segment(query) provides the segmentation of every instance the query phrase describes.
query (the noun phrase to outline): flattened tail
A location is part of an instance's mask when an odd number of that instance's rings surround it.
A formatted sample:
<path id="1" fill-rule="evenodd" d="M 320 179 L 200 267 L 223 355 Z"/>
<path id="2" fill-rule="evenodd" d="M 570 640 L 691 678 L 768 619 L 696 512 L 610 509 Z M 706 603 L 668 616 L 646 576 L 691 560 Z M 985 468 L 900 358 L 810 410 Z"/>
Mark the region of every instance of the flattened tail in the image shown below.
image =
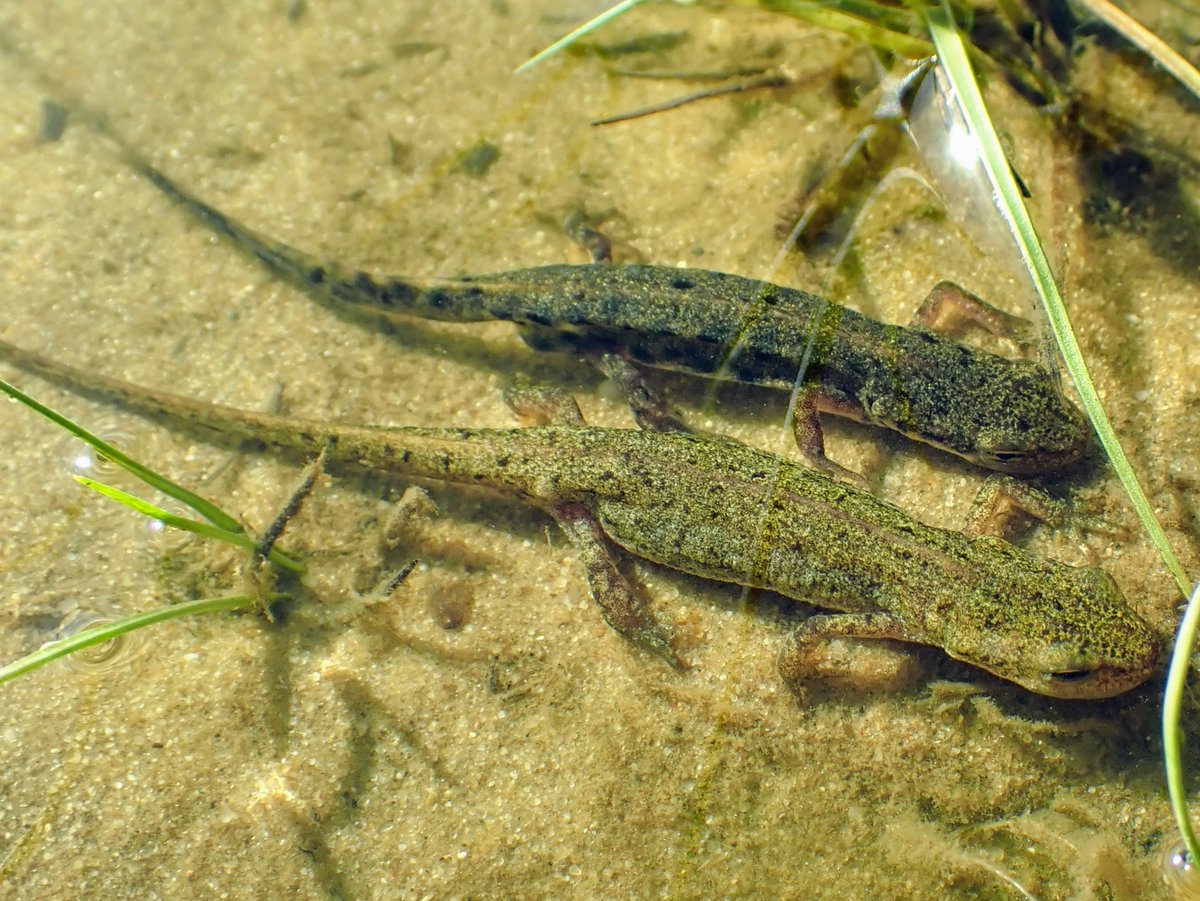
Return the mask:
<path id="1" fill-rule="evenodd" d="M 160 170 L 127 148 L 122 148 L 126 161 L 165 195 L 202 224 L 231 241 L 238 249 L 256 258 L 274 274 L 306 290 L 329 290 L 328 285 L 336 280 L 336 268 L 301 250 L 263 235 L 228 216 L 179 185 Z"/>
<path id="2" fill-rule="evenodd" d="M 115 404 L 151 419 L 189 427 L 205 433 L 206 437 L 221 436 L 226 444 L 231 439 L 252 440 L 316 453 L 326 444 L 327 436 L 323 434 L 305 434 L 303 438 L 296 437 L 300 430 L 294 428 L 300 421 L 200 402 L 177 395 L 146 388 L 121 380 L 77 368 L 0 340 L 0 359 L 72 392 L 99 402 Z"/>
<path id="3" fill-rule="evenodd" d="M 553 428 L 526 430 L 497 430 L 462 428 L 378 427 L 333 424 L 206 403 L 73 367 L 0 340 L 0 360 L 92 400 L 115 404 L 154 421 L 197 433 L 202 440 L 224 445 L 247 441 L 313 456 L 323 453 L 328 463 L 395 472 L 421 478 L 488 486 L 504 492 L 529 493 L 537 479 L 523 475 L 524 469 L 515 462 L 543 449 L 526 436 L 559 431 Z M 498 466 L 494 462 L 498 455 L 507 462 Z M 509 473 L 507 460 L 515 461 Z"/>
<path id="4" fill-rule="evenodd" d="M 274 274 L 322 300 L 367 307 L 384 312 L 444 321 L 486 321 L 509 317 L 506 313 L 493 310 L 495 293 L 483 285 L 464 279 L 429 279 L 400 276 L 374 276 L 362 270 L 353 270 L 334 262 L 321 259 L 295 247 L 263 235 L 220 211 L 181 186 L 131 149 L 122 144 L 121 151 L 127 163 L 169 198 L 205 226 L 229 240 L 241 251 L 255 258 Z"/>

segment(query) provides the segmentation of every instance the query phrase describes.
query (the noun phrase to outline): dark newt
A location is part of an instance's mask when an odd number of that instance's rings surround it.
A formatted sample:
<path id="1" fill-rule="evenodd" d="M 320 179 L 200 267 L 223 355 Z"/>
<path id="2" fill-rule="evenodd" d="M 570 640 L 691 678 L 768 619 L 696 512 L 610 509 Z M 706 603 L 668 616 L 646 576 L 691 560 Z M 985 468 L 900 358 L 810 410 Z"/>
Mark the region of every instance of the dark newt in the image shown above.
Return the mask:
<path id="1" fill-rule="evenodd" d="M 432 320 L 463 322 L 503 320 L 518 324 L 526 341 L 536 348 L 616 354 L 647 366 L 789 390 L 799 389 L 794 426 L 799 446 L 810 460 L 826 469 L 841 470 L 825 458 L 819 411 L 888 428 L 992 470 L 1019 475 L 1049 472 L 1077 460 L 1087 447 L 1091 430 L 1082 414 L 1065 399 L 1049 372 L 1032 361 L 1006 358 L 955 342 L 928 328 L 885 324 L 809 293 L 735 275 L 697 269 L 611 264 L 554 265 L 462 278 L 379 277 L 324 261 L 253 231 L 188 192 L 123 145 L 123 156 L 131 165 L 196 218 L 263 262 L 272 272 L 307 290 L 337 301 Z M 1002 319 L 1006 315 L 971 297 L 979 318 Z M 796 376 L 803 360 L 808 360 L 799 383 Z"/>

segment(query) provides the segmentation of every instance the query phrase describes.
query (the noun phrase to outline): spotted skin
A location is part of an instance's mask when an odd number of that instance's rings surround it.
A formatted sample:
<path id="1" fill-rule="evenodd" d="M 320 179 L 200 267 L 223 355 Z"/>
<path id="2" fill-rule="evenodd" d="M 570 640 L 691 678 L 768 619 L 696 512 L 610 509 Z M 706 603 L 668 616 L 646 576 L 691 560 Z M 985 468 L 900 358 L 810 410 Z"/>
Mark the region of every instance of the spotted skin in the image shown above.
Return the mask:
<path id="1" fill-rule="evenodd" d="M 1151 632 L 1104 571 L 1042 560 L 1000 539 L 932 528 L 860 489 L 728 439 L 673 431 L 645 431 L 562 425 L 509 429 L 352 427 L 213 406 L 77 370 L 0 342 L 0 358 L 73 388 L 218 438 L 251 440 L 264 446 L 325 454 L 325 460 L 418 477 L 492 488 L 552 512 L 578 549 L 593 592 L 607 620 L 619 631 L 675 662 L 668 638 L 647 613 L 631 604 L 625 583 L 607 551 L 610 542 L 641 558 L 708 579 L 761 588 L 835 612 L 810 617 L 797 630 L 781 663 L 785 674 L 793 678 L 806 649 L 829 636 L 881 637 L 936 646 L 952 656 L 1040 694 L 1063 698 L 1106 698 L 1137 686 L 1153 672 L 1158 646 Z"/>
<path id="2" fill-rule="evenodd" d="M 196 197 L 126 148 L 126 161 L 190 214 L 266 265 L 273 273 L 326 300 L 415 317 L 453 322 L 508 321 L 517 324 L 534 348 L 599 354 L 616 352 L 647 366 L 787 390 L 803 388 L 796 423 L 801 449 L 817 464 L 826 465 L 817 411 L 839 415 L 895 431 L 989 469 L 1016 475 L 1049 472 L 1077 460 L 1088 446 L 1090 431 L 1082 414 L 1064 398 L 1048 372 L 1031 361 L 1005 358 L 957 343 L 928 328 L 884 324 L 807 292 L 720 272 L 646 265 L 554 265 L 451 279 L 376 276 L 323 260 L 256 232 Z M 797 385 L 797 368 L 805 358 L 808 362 Z"/>

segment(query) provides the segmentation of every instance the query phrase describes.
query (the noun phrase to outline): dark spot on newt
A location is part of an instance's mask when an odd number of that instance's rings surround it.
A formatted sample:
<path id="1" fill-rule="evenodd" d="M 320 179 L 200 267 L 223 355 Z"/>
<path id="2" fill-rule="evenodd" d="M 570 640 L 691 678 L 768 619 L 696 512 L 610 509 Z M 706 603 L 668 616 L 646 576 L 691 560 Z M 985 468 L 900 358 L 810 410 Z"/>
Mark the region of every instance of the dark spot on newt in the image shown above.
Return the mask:
<path id="1" fill-rule="evenodd" d="M 399 279 L 391 279 L 379 289 L 378 299 L 383 305 L 392 306 L 399 302 L 410 302 L 417 292 L 411 284 Z"/>
<path id="2" fill-rule="evenodd" d="M 323 283 L 327 274 L 323 267 L 318 266 L 310 270 L 308 274 L 308 278 L 311 283 L 315 285 L 319 285 Z"/>
<path id="3" fill-rule="evenodd" d="M 353 282 L 355 288 L 363 293 L 373 297 L 377 295 L 379 291 L 379 287 L 369 275 L 362 271 L 358 271 L 355 276 Z"/>

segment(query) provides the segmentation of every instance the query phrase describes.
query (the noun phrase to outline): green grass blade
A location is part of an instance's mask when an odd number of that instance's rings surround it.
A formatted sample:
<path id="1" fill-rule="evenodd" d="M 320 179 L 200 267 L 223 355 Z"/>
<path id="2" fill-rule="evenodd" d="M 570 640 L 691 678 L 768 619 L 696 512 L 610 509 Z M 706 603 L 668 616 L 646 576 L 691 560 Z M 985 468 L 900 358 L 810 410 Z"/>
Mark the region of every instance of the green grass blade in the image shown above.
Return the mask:
<path id="1" fill-rule="evenodd" d="M 138 629 L 186 616 L 251 607 L 255 602 L 254 598 L 242 596 L 211 599 L 203 599 L 160 608 L 122 618 L 110 623 L 83 631 L 69 638 L 54 642 L 0 669 L 0 684 L 28 673 L 53 661 L 88 647 L 103 643 Z M 283 599 L 284 595 L 270 595 L 268 602 Z"/>
<path id="2" fill-rule="evenodd" d="M 944 10 L 934 9 L 929 12 L 928 24 L 943 68 L 947 75 L 979 150 L 983 165 L 994 190 L 996 201 L 1013 234 L 1024 262 L 1033 280 L 1068 370 L 1074 379 L 1086 413 L 1134 508 L 1182 593 L 1188 595 L 1190 583 L 1167 540 L 1108 420 L 1075 337 L 1050 267 L 985 107 L 967 57 L 966 47 Z"/>
<path id="3" fill-rule="evenodd" d="M 1193 829 L 1188 809 L 1181 756 L 1182 736 L 1179 724 L 1190 657 L 1200 625 L 1200 582 L 1192 593 L 1177 634 L 1167 675 L 1163 705 L 1162 732 L 1166 779 L 1170 804 L 1180 834 L 1183 839 L 1193 866 L 1200 860 L 1200 844 Z"/>
<path id="4" fill-rule="evenodd" d="M 894 9 L 873 17 L 868 9 L 847 4 L 816 2 L 812 0 L 731 0 L 734 4 L 753 7 L 798 18 L 815 26 L 832 30 L 863 41 L 875 47 L 888 50 L 908 59 L 919 59 L 930 56 L 933 50 L 929 41 L 896 29 L 899 19 Z"/>
<path id="5" fill-rule="evenodd" d="M 516 68 L 513 73 L 522 73 L 550 57 L 562 51 L 581 38 L 644 2 L 646 0 L 621 0 L 539 52 Z"/>
<path id="6" fill-rule="evenodd" d="M 738 5 L 749 6 L 798 18 L 817 26 L 840 32 L 878 47 L 884 48 L 910 59 L 919 59 L 930 55 L 932 48 L 929 42 L 920 37 L 909 34 L 901 29 L 902 16 L 894 9 L 880 4 L 850 0 L 819 2 L 812 0 L 730 0 Z M 642 0 L 621 0 L 539 52 L 516 68 L 514 72 L 521 73 L 560 52 L 587 35 L 646 1 Z"/>
<path id="7" fill-rule="evenodd" d="M 218 527 L 231 532 L 244 532 L 241 523 L 212 503 L 141 464 L 63 415 L 39 402 L 6 381 L 0 380 L 0 390 L 82 440 L 112 461 L 155 489 L 189 507 Z"/>
<path id="8" fill-rule="evenodd" d="M 242 531 L 232 532 L 206 522 L 202 522 L 177 515 L 117 488 L 84 476 L 74 475 L 74 479 L 81 484 L 146 516 L 161 521 L 164 525 L 224 542 L 241 548 L 253 553 L 257 550 L 257 543 Z M 305 571 L 304 565 L 273 548 L 269 556 L 272 562 L 293 572 L 301 573 Z"/>

